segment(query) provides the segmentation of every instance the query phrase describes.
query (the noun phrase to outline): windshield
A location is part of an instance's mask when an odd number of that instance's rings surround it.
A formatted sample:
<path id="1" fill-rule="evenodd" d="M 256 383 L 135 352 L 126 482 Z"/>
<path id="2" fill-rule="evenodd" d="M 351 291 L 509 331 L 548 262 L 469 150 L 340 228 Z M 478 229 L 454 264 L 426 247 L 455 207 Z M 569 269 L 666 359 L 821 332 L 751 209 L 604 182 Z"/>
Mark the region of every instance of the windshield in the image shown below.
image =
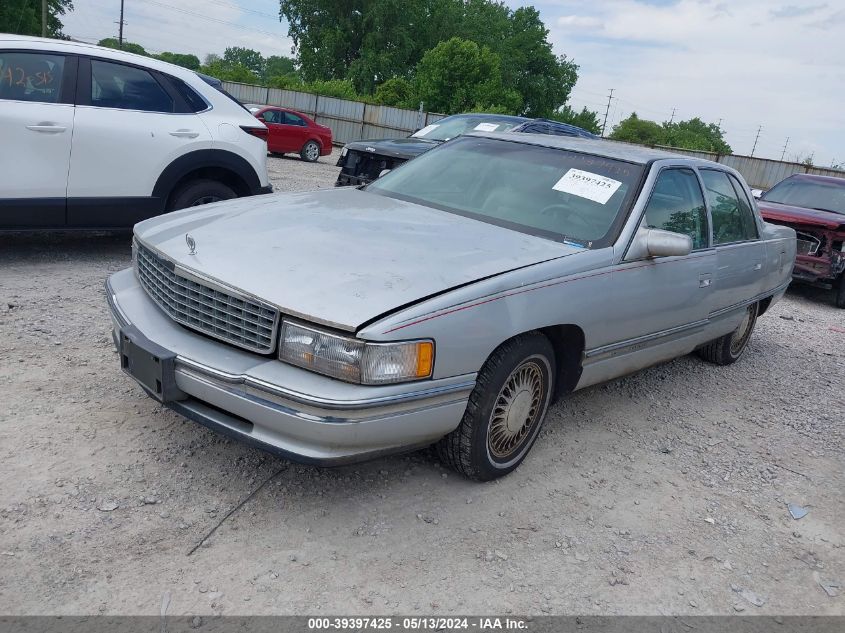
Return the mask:
<path id="1" fill-rule="evenodd" d="M 815 180 L 808 180 L 801 178 L 788 178 L 777 185 L 763 195 L 761 200 L 785 204 L 798 207 L 824 210 L 845 215 L 845 179 L 842 180 L 842 184 Z"/>
<path id="2" fill-rule="evenodd" d="M 415 132 L 411 137 L 439 141 L 445 141 L 473 131 L 490 132 L 505 132 L 527 121 L 525 118 L 504 115 L 500 117 L 488 115 L 470 114 L 448 116 Z"/>
<path id="3" fill-rule="evenodd" d="M 367 186 L 367 191 L 432 207 L 534 235 L 587 247 L 601 247 L 612 243 L 625 219 L 643 172 L 642 166 L 608 158 L 505 140 L 466 136 L 450 142 L 407 163 Z"/>

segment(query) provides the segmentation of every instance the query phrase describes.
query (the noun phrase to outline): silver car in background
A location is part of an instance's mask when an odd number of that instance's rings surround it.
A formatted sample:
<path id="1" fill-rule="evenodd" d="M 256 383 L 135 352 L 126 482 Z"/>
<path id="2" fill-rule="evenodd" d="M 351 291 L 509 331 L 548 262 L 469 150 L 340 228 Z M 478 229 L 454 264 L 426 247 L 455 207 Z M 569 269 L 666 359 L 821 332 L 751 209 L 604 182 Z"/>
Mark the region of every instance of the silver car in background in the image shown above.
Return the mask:
<path id="1" fill-rule="evenodd" d="M 786 291 L 796 253 L 793 229 L 763 223 L 744 180 L 734 171 L 716 163 L 600 140 L 488 133 L 459 137 L 398 168 L 363 189 L 348 188 L 235 200 L 172 213 L 135 226 L 133 268 L 113 274 L 106 285 L 122 367 L 153 397 L 194 421 L 297 460 L 321 464 L 338 464 L 435 443 L 443 461 L 468 477 L 486 481 L 510 472 L 523 460 L 537 437 L 549 404 L 568 393 L 697 350 L 702 357 L 717 364 L 733 363 L 743 354 L 757 319 Z"/>

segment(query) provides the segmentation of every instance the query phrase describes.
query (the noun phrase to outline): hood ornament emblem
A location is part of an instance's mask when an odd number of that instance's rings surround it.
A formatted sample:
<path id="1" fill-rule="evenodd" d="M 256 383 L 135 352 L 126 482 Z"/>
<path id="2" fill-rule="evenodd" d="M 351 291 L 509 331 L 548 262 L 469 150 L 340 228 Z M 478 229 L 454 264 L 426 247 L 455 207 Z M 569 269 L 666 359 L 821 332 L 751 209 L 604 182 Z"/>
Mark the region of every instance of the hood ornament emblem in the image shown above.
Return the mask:
<path id="1" fill-rule="evenodd" d="M 368 146 L 365 149 L 365 151 L 374 152 L 377 150 L 374 147 Z"/>
<path id="2" fill-rule="evenodd" d="M 189 248 L 189 255 L 196 255 L 196 244 L 195 239 L 186 233 L 185 238 L 187 244 Z"/>

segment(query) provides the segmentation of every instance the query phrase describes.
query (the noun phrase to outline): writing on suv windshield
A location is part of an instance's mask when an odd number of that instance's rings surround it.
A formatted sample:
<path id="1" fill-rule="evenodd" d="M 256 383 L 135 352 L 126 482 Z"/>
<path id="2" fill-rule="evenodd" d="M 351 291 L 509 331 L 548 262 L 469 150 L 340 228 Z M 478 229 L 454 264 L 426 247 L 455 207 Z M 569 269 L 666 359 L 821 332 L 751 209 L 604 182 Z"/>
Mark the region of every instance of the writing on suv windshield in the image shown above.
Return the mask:
<path id="1" fill-rule="evenodd" d="M 626 215 L 642 174 L 642 166 L 604 157 L 518 142 L 467 136 L 454 140 L 387 174 L 367 187 L 368 191 L 444 210 L 545 238 L 576 243 L 586 247 L 605 246 L 612 241 Z"/>

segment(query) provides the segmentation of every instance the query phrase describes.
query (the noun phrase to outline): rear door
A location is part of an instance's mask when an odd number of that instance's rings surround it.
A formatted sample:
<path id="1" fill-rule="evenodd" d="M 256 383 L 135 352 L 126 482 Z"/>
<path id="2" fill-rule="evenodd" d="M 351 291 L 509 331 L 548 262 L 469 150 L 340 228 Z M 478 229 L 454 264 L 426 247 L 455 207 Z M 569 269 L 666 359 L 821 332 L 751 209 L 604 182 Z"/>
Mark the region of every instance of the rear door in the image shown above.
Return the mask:
<path id="1" fill-rule="evenodd" d="M 212 137 L 199 116 L 190 110 L 184 99 L 163 75 L 140 66 L 105 59 L 81 58 L 80 64 L 75 125 L 68 183 L 68 222 L 69 226 L 114 227 L 130 227 L 139 221 L 164 211 L 165 200 L 152 198 L 153 188 L 162 171 L 175 159 L 191 151 L 212 148 Z"/>
<path id="2" fill-rule="evenodd" d="M 74 107 L 73 102 L 78 58 L 49 52 L 0 50 L 0 229 L 62 227 L 65 223 L 67 180 L 74 124 Z"/>
<path id="3" fill-rule="evenodd" d="M 763 273 L 764 245 L 759 239 L 758 228 L 749 202 L 742 188 L 733 176 L 724 171 L 712 169 L 698 169 L 705 187 L 705 196 L 712 225 L 713 241 L 717 255 L 717 264 L 713 284 L 713 314 L 725 313 L 741 307 L 744 302 L 761 292 Z"/>

